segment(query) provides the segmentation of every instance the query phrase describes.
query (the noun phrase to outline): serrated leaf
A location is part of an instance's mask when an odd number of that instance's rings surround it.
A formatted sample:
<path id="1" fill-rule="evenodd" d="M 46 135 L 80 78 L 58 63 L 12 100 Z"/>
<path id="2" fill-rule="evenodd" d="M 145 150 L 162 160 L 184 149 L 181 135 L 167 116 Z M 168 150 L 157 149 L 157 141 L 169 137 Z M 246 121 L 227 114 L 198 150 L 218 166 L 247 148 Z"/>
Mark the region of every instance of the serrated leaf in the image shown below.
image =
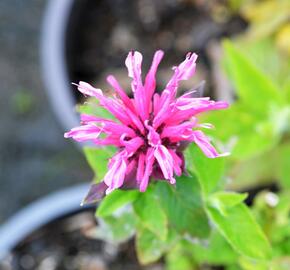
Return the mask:
<path id="1" fill-rule="evenodd" d="M 168 218 L 169 224 L 175 228 L 180 234 L 188 234 L 194 237 L 198 237 L 203 238 L 208 236 L 209 232 L 209 226 L 207 217 L 203 208 L 203 205 L 200 186 L 196 177 L 192 176 L 183 176 L 177 178 L 175 187 L 164 181 L 164 182 L 159 181 L 156 183 L 157 187 L 157 191 L 159 195 L 160 199 L 161 205 L 165 211 Z"/>
<path id="2" fill-rule="evenodd" d="M 111 147 L 103 147 L 99 148 L 93 147 L 84 147 L 84 152 L 87 160 L 90 166 L 93 170 L 96 175 L 95 179 L 99 181 L 101 181 L 106 173 L 107 173 L 107 167 L 108 159 L 112 157 L 114 153 L 114 149 Z"/>
<path id="3" fill-rule="evenodd" d="M 207 209 L 208 216 L 215 225 L 219 231 L 232 246 L 236 251 L 245 256 L 250 258 L 263 260 L 269 258 L 271 254 L 271 249 L 268 241 L 261 229 L 254 219 L 248 208 L 244 204 L 240 203 L 226 210 L 227 215 L 225 216 L 216 208 L 209 205 Z"/>
<path id="4" fill-rule="evenodd" d="M 224 170 L 224 158 L 219 158 L 211 159 L 206 156 L 195 144 L 191 144 L 186 150 L 186 160 L 188 169 L 196 174 L 199 180 L 201 186 L 204 193 L 207 194 L 215 190 L 219 184 L 223 174 Z"/>
<path id="5" fill-rule="evenodd" d="M 102 201 L 97 210 L 96 215 L 100 217 L 110 216 L 111 215 L 118 209 L 126 205 L 135 201 L 140 194 L 140 192 L 136 190 L 114 190 L 114 191 L 105 197 Z"/>
<path id="6" fill-rule="evenodd" d="M 161 240 L 165 240 L 167 236 L 168 230 L 168 223 L 166 215 L 164 211 L 161 207 L 160 202 L 155 190 L 150 186 L 145 193 L 140 194 L 140 195 L 133 205 L 135 212 L 140 219 L 142 223 L 142 225 L 148 229 L 155 234 L 155 236 L 160 238 Z"/>

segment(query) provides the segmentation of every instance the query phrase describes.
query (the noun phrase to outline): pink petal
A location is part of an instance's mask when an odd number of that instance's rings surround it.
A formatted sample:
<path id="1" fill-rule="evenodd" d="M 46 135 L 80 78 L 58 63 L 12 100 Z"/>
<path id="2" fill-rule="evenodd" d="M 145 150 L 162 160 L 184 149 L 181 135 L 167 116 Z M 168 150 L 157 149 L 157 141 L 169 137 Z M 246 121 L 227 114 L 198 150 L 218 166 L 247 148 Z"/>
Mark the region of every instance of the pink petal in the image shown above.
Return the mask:
<path id="1" fill-rule="evenodd" d="M 161 136 L 162 138 L 167 137 L 175 137 L 186 138 L 186 136 L 190 135 L 192 130 L 192 129 L 196 124 L 197 123 L 193 122 L 186 121 L 181 124 L 177 125 L 169 126 L 165 126 L 162 132 Z"/>
<path id="2" fill-rule="evenodd" d="M 228 103 L 219 101 L 215 102 L 211 100 L 199 100 L 198 102 L 192 101 L 192 103 L 189 103 L 185 105 L 180 106 L 176 105 L 174 113 L 174 117 L 168 117 L 165 122 L 168 125 L 175 125 L 182 122 L 187 120 L 198 114 L 202 112 L 214 110 L 223 109 L 228 107 Z"/>
<path id="3" fill-rule="evenodd" d="M 130 140 L 125 140 L 121 138 L 121 144 L 125 147 L 127 151 L 128 157 L 132 156 L 143 144 L 144 146 L 144 140 L 140 137 L 136 137 Z"/>
<path id="4" fill-rule="evenodd" d="M 117 102 L 118 101 L 110 98 L 104 97 L 103 97 L 100 103 L 103 107 L 104 107 L 121 122 L 126 125 L 128 125 L 131 123 L 131 119 L 128 116 L 126 112 L 126 108 L 121 104 Z"/>
<path id="5" fill-rule="evenodd" d="M 229 153 L 219 154 L 210 142 L 208 138 L 202 131 L 198 130 L 197 130 L 193 132 L 192 141 L 193 141 L 197 144 L 207 157 L 212 158 L 220 157 L 221 156 L 225 156 Z"/>
<path id="6" fill-rule="evenodd" d="M 162 94 L 162 96 L 159 103 L 161 103 L 159 106 L 160 109 L 157 114 L 154 118 L 153 123 L 153 127 L 156 129 L 162 124 L 164 120 L 168 118 L 170 111 L 171 113 L 170 100 L 170 95 L 169 91 L 165 90 L 164 90 Z"/>
<path id="7" fill-rule="evenodd" d="M 102 129 L 101 128 L 94 125 L 84 125 L 82 126 L 76 127 L 65 133 L 64 136 L 66 138 L 72 137 L 75 140 L 80 142 L 88 140 L 92 140 L 97 139 L 102 131 Z"/>
<path id="8" fill-rule="evenodd" d="M 195 72 L 197 56 L 197 54 L 193 53 L 188 53 L 185 60 L 176 68 L 177 70 L 177 76 L 179 80 L 187 80 L 193 76 Z"/>
<path id="9" fill-rule="evenodd" d="M 144 87 L 146 98 L 146 105 L 149 110 L 150 110 L 150 104 L 153 94 L 155 90 L 156 84 L 156 80 L 155 78 L 158 66 L 163 58 L 164 52 L 160 50 L 159 50 L 155 52 L 151 67 L 150 68 L 148 73 L 145 79 L 145 83 Z"/>
<path id="10" fill-rule="evenodd" d="M 86 114 L 82 114 L 80 115 L 81 121 L 81 122 L 85 123 L 96 122 L 94 123 L 103 122 L 111 122 L 116 123 L 113 120 L 102 118 L 95 116 Z"/>
<path id="11" fill-rule="evenodd" d="M 161 169 L 165 179 L 171 180 L 170 181 L 171 183 L 175 183 L 175 179 L 173 177 L 173 159 L 171 155 L 166 147 L 162 145 L 160 145 L 155 148 L 154 155 Z"/>
<path id="12" fill-rule="evenodd" d="M 136 159 L 132 159 L 129 163 L 126 170 L 126 176 L 127 176 L 135 172 L 136 175 L 136 167 L 137 163 Z"/>
<path id="13" fill-rule="evenodd" d="M 148 135 L 147 136 L 148 142 L 151 146 L 155 146 L 161 143 L 160 137 L 158 133 L 156 131 L 152 126 L 148 125 L 148 121 L 145 121 L 145 125 L 148 131 Z"/>
<path id="14" fill-rule="evenodd" d="M 139 187 L 139 190 L 142 192 L 146 191 L 149 181 L 150 176 L 152 173 L 153 165 L 155 160 L 154 155 L 154 149 L 152 148 L 148 148 L 146 155 L 145 161 L 146 159 L 146 164 L 144 174 Z"/>
<path id="15" fill-rule="evenodd" d="M 160 95 L 156 93 L 155 93 L 153 97 L 153 114 L 156 115 L 158 113 L 159 109 Z"/>
<path id="16" fill-rule="evenodd" d="M 125 64 L 128 70 L 128 76 L 132 78 L 133 78 L 133 82 L 132 87 L 133 85 L 133 91 L 135 91 L 138 86 L 142 85 L 141 76 L 141 69 L 142 59 L 142 55 L 140 52 L 136 51 L 130 51 L 125 61 Z"/>
<path id="17" fill-rule="evenodd" d="M 102 90 L 100 89 L 95 88 L 89 84 L 85 82 L 81 81 L 80 81 L 78 85 L 76 86 L 78 86 L 78 90 L 85 95 L 90 96 L 91 96 L 95 97 L 99 99 L 102 95 L 103 96 Z"/>
<path id="18" fill-rule="evenodd" d="M 174 70 L 174 74 L 166 86 L 166 90 L 167 88 L 169 90 L 171 94 L 171 98 L 175 97 L 178 86 L 180 80 L 186 80 L 193 76 L 195 72 L 197 55 L 193 53 L 188 53 L 185 60 L 178 66 L 173 68 Z"/>
<path id="19" fill-rule="evenodd" d="M 103 122 L 103 130 L 108 134 L 112 134 L 118 136 L 126 135 L 127 136 L 131 137 L 135 137 L 136 135 L 135 131 L 132 129 L 124 125 L 112 122 Z"/>
<path id="20" fill-rule="evenodd" d="M 125 178 L 126 172 L 127 167 L 126 160 L 123 156 L 120 155 L 117 159 L 115 159 L 113 164 L 111 164 L 111 168 L 108 171 L 104 178 L 104 182 L 108 187 L 107 191 L 106 189 L 106 194 L 107 194 L 118 188 L 122 186 L 123 183 Z"/>
<path id="21" fill-rule="evenodd" d="M 145 155 L 142 153 L 140 153 L 138 161 L 138 164 L 136 178 L 138 183 L 141 183 L 142 178 L 143 180 L 145 165 Z"/>
<path id="22" fill-rule="evenodd" d="M 120 137 L 118 136 L 109 135 L 109 136 L 103 139 L 94 139 L 93 141 L 96 145 L 105 146 L 111 145 L 116 147 L 120 147 L 122 146 L 120 142 Z"/>
<path id="23" fill-rule="evenodd" d="M 132 102 L 129 97 L 128 97 L 126 93 L 119 84 L 118 82 L 113 75 L 109 75 L 107 78 L 107 82 L 113 87 L 120 97 L 126 107 L 127 106 L 129 108 L 134 112 L 135 112 L 135 107 L 134 107 Z"/>
<path id="24" fill-rule="evenodd" d="M 143 125 L 138 116 L 129 110 L 126 110 L 128 117 L 129 115 L 130 121 L 131 121 L 133 126 L 137 127 L 140 132 L 144 135 L 145 133 L 144 125 Z"/>
<path id="25" fill-rule="evenodd" d="M 182 159 L 172 150 L 170 149 L 168 150 L 171 155 L 173 159 L 173 168 L 176 175 L 181 176 L 182 172 L 182 169 L 181 168 L 183 163 Z"/>

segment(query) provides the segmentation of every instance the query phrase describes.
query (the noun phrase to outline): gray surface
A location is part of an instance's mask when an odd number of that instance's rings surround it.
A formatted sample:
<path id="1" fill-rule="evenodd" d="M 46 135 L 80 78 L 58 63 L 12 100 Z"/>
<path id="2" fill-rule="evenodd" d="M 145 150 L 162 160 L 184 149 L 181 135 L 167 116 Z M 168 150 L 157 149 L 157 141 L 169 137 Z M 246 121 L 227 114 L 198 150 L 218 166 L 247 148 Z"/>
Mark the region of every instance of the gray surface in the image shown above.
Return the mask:
<path id="1" fill-rule="evenodd" d="M 34 0 L 27 1 L 21 0 L 1 0 L 0 5 L 0 127 L 0 223 L 28 203 L 50 192 L 75 183 L 87 181 L 91 178 L 91 174 L 82 155 L 73 143 L 63 139 L 63 131 L 52 113 L 46 96 L 41 78 L 39 63 L 39 39 L 42 16 L 46 1 Z"/>
<path id="2" fill-rule="evenodd" d="M 86 194 L 90 184 L 79 184 L 53 193 L 38 200 L 29 205 L 14 215 L 0 227 L 0 261 L 6 257 L 18 243 L 33 232 L 50 222 L 66 214 L 69 214 L 80 209 L 80 202 Z"/>

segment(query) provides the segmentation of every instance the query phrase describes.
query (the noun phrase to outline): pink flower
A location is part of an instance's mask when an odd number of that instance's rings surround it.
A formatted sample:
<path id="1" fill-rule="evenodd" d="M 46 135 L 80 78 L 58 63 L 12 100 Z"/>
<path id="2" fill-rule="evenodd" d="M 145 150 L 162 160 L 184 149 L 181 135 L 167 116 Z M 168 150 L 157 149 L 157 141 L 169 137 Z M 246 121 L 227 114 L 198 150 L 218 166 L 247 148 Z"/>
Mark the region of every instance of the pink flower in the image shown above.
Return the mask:
<path id="1" fill-rule="evenodd" d="M 173 75 L 161 93 L 155 93 L 156 81 L 155 77 L 158 66 L 163 56 L 164 52 L 160 50 L 155 53 L 152 64 L 143 84 L 141 73 L 142 55 L 138 51 L 128 53 L 125 63 L 128 70 L 128 74 L 132 79 L 131 86 L 134 98 L 129 98 L 112 74 L 106 78 L 115 91 L 116 95 L 112 97 L 105 96 L 102 91 L 84 82 L 79 83 L 78 90 L 87 96 L 95 97 L 99 101 L 99 105 L 105 108 L 115 117 L 116 121 L 85 114 L 81 115 L 82 125 L 64 134 L 66 138 L 71 137 L 78 141 L 92 141 L 99 146 L 114 145 L 119 151 L 109 160 L 108 171 L 101 184 L 93 185 L 85 201 L 90 202 L 99 197 L 105 189 L 107 194 L 118 188 L 138 188 L 141 192 L 145 191 L 151 178 L 166 180 L 172 184 L 176 183 L 175 175 L 180 176 L 184 170 L 184 158 L 182 152 L 187 144 L 192 142 L 196 143 L 209 158 L 215 158 L 220 156 L 202 131 L 197 128 L 211 126 L 207 124 L 199 124 L 196 117 L 200 113 L 211 110 L 228 108 L 228 103 L 220 101 L 216 102 L 206 98 L 192 98 L 192 91 L 177 98 L 177 89 L 180 81 L 189 79 L 195 72 L 197 55 L 193 53 L 188 53 L 185 59 L 180 65 L 173 68 Z"/>

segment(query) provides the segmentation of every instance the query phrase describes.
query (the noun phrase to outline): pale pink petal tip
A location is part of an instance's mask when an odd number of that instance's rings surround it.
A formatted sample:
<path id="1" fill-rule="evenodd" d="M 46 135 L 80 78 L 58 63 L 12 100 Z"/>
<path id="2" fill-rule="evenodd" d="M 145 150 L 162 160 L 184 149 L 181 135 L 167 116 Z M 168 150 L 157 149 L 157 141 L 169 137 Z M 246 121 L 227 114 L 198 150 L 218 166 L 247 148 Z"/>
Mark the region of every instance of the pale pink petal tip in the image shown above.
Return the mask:
<path id="1" fill-rule="evenodd" d="M 143 83 L 142 76 L 142 54 L 137 51 L 130 51 L 124 63 L 128 70 L 128 76 L 132 79 L 131 86 L 132 94 L 125 91 L 113 75 L 107 76 L 107 81 L 116 93 L 111 97 L 107 97 L 101 90 L 81 81 L 77 86 L 79 91 L 85 95 L 98 99 L 100 106 L 108 111 L 116 120 L 106 119 L 96 115 L 81 114 L 81 126 L 72 129 L 64 134 L 65 138 L 72 138 L 77 141 L 91 141 L 98 146 L 114 146 L 117 150 L 108 163 L 108 170 L 101 183 L 92 186 L 84 202 L 88 203 L 96 201 L 106 194 L 111 193 L 114 189 L 127 188 L 138 188 L 141 192 L 145 192 L 153 176 L 158 180 L 165 180 L 174 186 L 176 182 L 176 176 L 180 176 L 186 172 L 183 152 L 189 143 L 195 143 L 204 153 L 207 157 L 212 158 L 226 156 L 230 153 L 219 154 L 210 141 L 200 128 L 214 128 L 210 123 L 199 123 L 197 116 L 204 112 L 228 108 L 228 103 L 221 101 L 216 102 L 207 97 L 199 97 L 205 83 L 200 84 L 194 91 L 190 91 L 178 97 L 177 90 L 180 81 L 187 80 L 195 74 L 197 55 L 193 53 L 188 53 L 184 61 L 173 68 L 174 73 L 162 92 L 156 92 L 156 76 L 158 67 L 165 53 L 160 49 L 154 54 L 152 63 Z"/>

